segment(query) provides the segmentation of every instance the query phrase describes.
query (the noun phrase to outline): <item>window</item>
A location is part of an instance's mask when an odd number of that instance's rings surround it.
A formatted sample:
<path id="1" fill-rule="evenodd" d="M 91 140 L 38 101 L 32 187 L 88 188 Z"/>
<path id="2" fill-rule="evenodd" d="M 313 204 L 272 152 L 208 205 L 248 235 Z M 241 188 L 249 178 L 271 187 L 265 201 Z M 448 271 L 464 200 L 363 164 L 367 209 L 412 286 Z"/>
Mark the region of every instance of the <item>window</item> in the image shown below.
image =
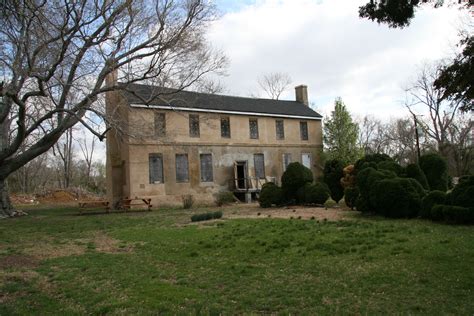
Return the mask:
<path id="1" fill-rule="evenodd" d="M 190 114 L 189 117 L 189 129 L 190 137 L 200 137 L 200 130 L 199 119 L 199 115 L 195 114 Z"/>
<path id="2" fill-rule="evenodd" d="M 259 138 L 258 125 L 258 120 L 256 119 L 249 119 L 249 124 L 250 138 L 253 139 L 257 139 Z"/>
<path id="3" fill-rule="evenodd" d="M 154 126 L 155 136 L 159 137 L 161 136 L 165 136 L 166 134 L 166 128 L 165 113 L 156 113 L 155 111 L 154 116 Z"/>
<path id="4" fill-rule="evenodd" d="M 292 161 L 291 154 L 289 153 L 284 153 L 283 156 L 283 171 L 286 171 L 287 167 Z"/>
<path id="5" fill-rule="evenodd" d="M 307 122 L 300 122 L 300 132 L 301 140 L 308 140 L 308 129 Z"/>
<path id="6" fill-rule="evenodd" d="M 262 154 L 254 154 L 254 161 L 255 171 L 255 175 L 257 179 L 264 179 L 265 177 L 265 172 L 264 155 Z"/>
<path id="7" fill-rule="evenodd" d="M 310 169 L 311 169 L 311 154 L 309 153 L 302 153 L 302 165 Z"/>
<path id="8" fill-rule="evenodd" d="M 176 154 L 176 182 L 187 182 L 189 181 L 188 162 L 188 158 L 187 154 Z"/>
<path id="9" fill-rule="evenodd" d="M 230 138 L 231 136 L 230 125 L 230 121 L 229 117 L 221 117 L 221 137 L 226 138 Z"/>
<path id="10" fill-rule="evenodd" d="M 212 159 L 212 155 L 210 154 L 201 154 L 200 156 L 201 176 L 201 182 L 212 182 L 213 180 L 213 172 Z"/>
<path id="11" fill-rule="evenodd" d="M 163 159 L 161 154 L 149 154 L 149 183 L 152 184 L 160 183 L 164 183 L 163 174 Z"/>
<path id="12" fill-rule="evenodd" d="M 276 127 L 276 139 L 279 140 L 283 140 L 285 136 L 284 135 L 284 121 L 282 120 L 277 120 L 275 121 Z"/>

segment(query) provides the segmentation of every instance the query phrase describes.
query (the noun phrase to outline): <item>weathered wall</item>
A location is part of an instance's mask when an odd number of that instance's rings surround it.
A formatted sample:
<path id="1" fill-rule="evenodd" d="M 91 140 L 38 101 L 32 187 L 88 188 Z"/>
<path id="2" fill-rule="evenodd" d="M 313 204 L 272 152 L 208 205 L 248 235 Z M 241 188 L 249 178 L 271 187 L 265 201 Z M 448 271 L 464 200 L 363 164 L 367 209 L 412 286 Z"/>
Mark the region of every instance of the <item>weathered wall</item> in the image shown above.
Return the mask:
<path id="1" fill-rule="evenodd" d="M 214 200 L 213 193 L 229 188 L 229 184 L 234 175 L 234 161 L 247 161 L 249 176 L 255 177 L 254 154 L 264 154 L 265 177 L 275 177 L 279 183 L 283 170 L 283 153 L 290 153 L 293 161 L 302 162 L 301 153 L 311 153 L 312 171 L 315 176 L 320 175 L 319 164 L 319 151 L 322 146 L 322 136 L 321 121 L 315 120 L 284 119 L 284 129 L 285 137 L 282 141 L 276 139 L 275 117 L 251 117 L 258 119 L 259 131 L 259 139 L 250 139 L 249 128 L 249 116 L 237 115 L 198 113 L 200 118 L 200 137 L 189 137 L 189 112 L 136 108 L 129 107 L 126 102 L 117 92 L 107 95 L 107 111 L 114 114 L 116 120 L 125 132 L 120 138 L 114 129 L 108 133 L 107 144 L 107 190 L 109 200 L 115 202 L 126 196 L 151 197 L 153 205 L 174 204 L 181 204 L 181 197 L 185 194 L 193 194 L 197 203 L 209 203 Z M 149 157 L 151 153 L 163 154 L 163 164 L 164 183 L 156 184 L 149 184 Z M 189 183 L 176 183 L 175 154 L 188 153 L 189 171 Z M 212 153 L 213 174 L 214 182 L 200 182 L 200 162 L 199 155 Z M 154 130 L 154 111 L 166 113 L 166 135 L 157 137 Z M 230 118 L 231 138 L 221 138 L 220 120 L 223 115 Z M 307 121 L 309 140 L 300 140 L 300 121 Z"/>
<path id="2" fill-rule="evenodd" d="M 133 137 L 129 138 L 129 156 L 126 160 L 127 179 L 124 185 L 126 196 L 152 197 L 154 205 L 181 203 L 181 195 L 186 194 L 192 194 L 198 202 L 213 202 L 213 193 L 227 188 L 234 175 L 234 162 L 238 160 L 248 161 L 248 172 L 251 177 L 255 176 L 254 161 L 254 154 L 264 154 L 265 166 L 265 176 L 274 177 L 279 181 L 283 172 L 283 153 L 290 153 L 293 161 L 301 162 L 301 153 L 310 153 L 312 161 L 312 170 L 315 176 L 319 175 L 317 164 L 319 159 L 318 153 L 322 143 L 321 122 L 314 120 L 305 120 L 308 124 L 309 140 L 300 140 L 300 119 L 284 119 L 285 138 L 281 140 L 276 139 L 275 118 L 267 117 L 253 117 L 258 119 L 259 131 L 259 139 L 250 139 L 249 130 L 249 116 L 237 115 L 227 115 L 195 113 L 200 115 L 200 137 L 189 137 L 189 112 L 160 111 L 166 113 L 166 137 L 154 137 L 154 114 L 152 109 L 140 109 L 132 108 L 130 112 L 130 130 Z M 164 183 L 160 184 L 149 184 L 149 153 L 158 153 L 163 155 Z M 175 154 L 188 153 L 189 169 L 189 183 L 176 183 Z M 210 183 L 200 183 L 200 163 L 199 154 L 212 153 L 214 182 Z M 221 138 L 220 121 L 221 115 L 230 117 L 231 138 Z"/>

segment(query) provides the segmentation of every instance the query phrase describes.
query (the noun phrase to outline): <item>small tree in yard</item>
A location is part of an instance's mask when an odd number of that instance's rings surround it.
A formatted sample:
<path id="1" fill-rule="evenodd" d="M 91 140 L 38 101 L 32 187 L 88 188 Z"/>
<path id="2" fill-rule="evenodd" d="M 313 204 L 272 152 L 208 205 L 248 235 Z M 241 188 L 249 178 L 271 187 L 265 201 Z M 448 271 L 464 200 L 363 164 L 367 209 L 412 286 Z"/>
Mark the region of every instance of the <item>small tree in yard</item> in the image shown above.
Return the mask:
<path id="1" fill-rule="evenodd" d="M 324 121 L 324 139 L 325 153 L 328 159 L 336 159 L 343 162 L 344 165 L 354 162 L 362 156 L 362 151 L 358 144 L 358 133 L 359 129 L 357 124 L 353 122 L 351 116 L 341 98 L 335 100 L 335 107 L 331 114 L 331 116 Z"/>
<path id="2" fill-rule="evenodd" d="M 80 123 L 102 140 L 106 132 L 114 122 L 105 116 L 104 110 L 97 101 L 103 100 L 105 93 L 116 90 L 127 90 L 130 83 L 142 82 L 175 88 L 179 91 L 196 83 L 210 72 L 218 72 L 226 66 L 226 57 L 210 48 L 203 35 L 209 23 L 215 16 L 214 10 L 208 1 L 198 0 L 163 1 L 138 0 L 134 1 L 97 1 L 82 0 L 78 1 L 0 1 L 0 94 L 0 216 L 13 216 L 15 212 L 9 199 L 6 180 L 9 175 L 51 148 L 69 128 Z M 107 126 L 105 130 L 94 129 L 99 117 L 105 121 Z M 111 82 L 105 85 L 106 77 L 113 75 L 118 78 L 117 83 Z M 173 96 L 169 95 L 153 95 L 167 100 Z M 152 100 L 143 100 L 144 104 Z"/>

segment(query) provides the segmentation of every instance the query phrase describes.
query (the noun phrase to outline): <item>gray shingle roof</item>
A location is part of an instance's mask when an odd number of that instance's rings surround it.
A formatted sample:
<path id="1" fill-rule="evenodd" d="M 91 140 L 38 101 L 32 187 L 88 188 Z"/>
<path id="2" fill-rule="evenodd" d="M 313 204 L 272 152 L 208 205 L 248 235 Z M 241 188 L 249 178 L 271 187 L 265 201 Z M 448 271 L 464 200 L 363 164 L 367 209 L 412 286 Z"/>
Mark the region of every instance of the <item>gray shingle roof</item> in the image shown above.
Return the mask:
<path id="1" fill-rule="evenodd" d="M 321 115 L 302 103 L 294 101 L 253 98 L 229 96 L 214 94 L 209 94 L 186 91 L 177 91 L 172 89 L 147 85 L 129 84 L 124 92 L 124 96 L 131 105 L 168 106 L 182 108 L 186 109 L 207 110 L 215 112 L 234 112 L 253 113 L 270 116 L 274 115 L 279 116 L 296 116 L 320 119 Z"/>

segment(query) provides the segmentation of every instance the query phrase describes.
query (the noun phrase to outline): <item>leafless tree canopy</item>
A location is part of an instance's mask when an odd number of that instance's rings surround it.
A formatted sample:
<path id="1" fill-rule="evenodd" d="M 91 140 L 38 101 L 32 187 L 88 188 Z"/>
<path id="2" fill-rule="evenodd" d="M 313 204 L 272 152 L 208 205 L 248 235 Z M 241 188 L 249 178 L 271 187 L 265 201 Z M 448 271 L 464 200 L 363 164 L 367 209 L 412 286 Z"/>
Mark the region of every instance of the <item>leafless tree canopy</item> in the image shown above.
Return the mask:
<path id="1" fill-rule="evenodd" d="M 104 132 L 92 128 L 100 117 L 106 120 L 103 110 L 94 103 L 108 91 L 127 88 L 127 83 L 146 82 L 181 89 L 188 87 L 208 73 L 221 71 L 226 65 L 226 58 L 221 53 L 210 48 L 204 37 L 207 25 L 215 16 L 213 7 L 205 0 L 149 0 L 70 1 L 62 0 L 49 1 L 43 0 L 22 1 L 6 0 L 0 2 L 0 150 L 0 183 L 4 181 L 8 175 L 53 146 L 64 132 L 79 122 L 102 139 Z M 125 85 L 105 85 L 105 77 L 114 72 L 118 72 L 118 81 Z"/>
<path id="2" fill-rule="evenodd" d="M 278 100 L 282 92 L 286 90 L 292 82 L 291 77 L 286 73 L 276 72 L 274 73 L 269 73 L 262 76 L 257 79 L 258 84 L 260 88 L 264 90 L 268 97 L 275 100 Z"/>

